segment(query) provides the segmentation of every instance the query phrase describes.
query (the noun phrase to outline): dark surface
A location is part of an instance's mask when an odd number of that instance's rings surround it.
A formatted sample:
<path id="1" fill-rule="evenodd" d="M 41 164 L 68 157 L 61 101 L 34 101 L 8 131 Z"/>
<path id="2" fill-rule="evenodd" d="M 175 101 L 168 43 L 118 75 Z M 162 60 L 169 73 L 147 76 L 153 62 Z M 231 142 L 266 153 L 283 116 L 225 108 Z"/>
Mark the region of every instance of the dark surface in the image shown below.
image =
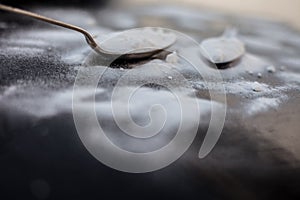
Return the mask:
<path id="1" fill-rule="evenodd" d="M 1 98 L 10 87 L 17 85 L 17 92 L 0 100 L 0 199 L 139 199 L 299 199 L 300 174 L 299 161 L 299 109 L 299 84 L 296 80 L 292 88 L 291 83 L 279 78 L 281 71 L 277 70 L 278 77 L 264 72 L 262 81 L 244 72 L 228 79 L 228 84 L 243 77 L 247 80 L 267 83 L 271 87 L 287 86 L 287 90 L 276 95 L 286 95 L 287 99 L 280 107 L 261 112 L 253 116 L 248 116 L 246 110 L 241 105 L 255 99 L 250 93 L 246 95 L 229 93 L 227 97 L 229 106 L 224 130 L 218 143 L 209 156 L 201 160 L 197 156 L 207 125 L 200 126 L 198 135 L 190 149 L 175 163 L 159 171 L 143 174 L 132 174 L 120 172 L 105 166 L 90 155 L 81 142 L 75 130 L 72 114 L 68 112 L 58 112 L 52 115 L 35 115 L 21 109 L 24 105 L 24 96 L 39 105 L 39 98 L 56 91 L 72 87 L 76 73 L 76 67 L 82 63 L 70 58 L 74 55 L 87 55 L 88 48 L 80 35 L 25 18 L 18 18 L 14 15 L 1 12 L 0 19 L 0 86 Z M 130 17 L 141 20 L 133 26 L 164 26 L 189 34 L 199 41 L 207 37 L 220 35 L 228 25 L 237 26 L 244 39 L 252 37 L 261 45 L 248 44 L 247 50 L 254 54 L 268 59 L 278 68 L 282 65 L 287 65 L 287 58 L 299 59 L 300 45 L 300 33 L 284 25 L 261 20 L 219 15 L 215 13 L 204 12 L 197 17 L 186 13 L 182 15 L 175 13 L 163 15 L 167 8 L 150 8 L 151 12 L 144 12 L 136 8 L 122 9 Z M 109 12 L 92 9 L 87 14 L 98 20 L 92 25 L 78 19 L 85 19 L 86 13 L 78 13 L 79 9 L 63 10 L 57 9 L 51 10 L 42 7 L 33 9 L 55 15 L 59 12 L 61 18 L 82 26 L 96 32 L 102 31 L 104 27 L 111 30 L 119 30 L 116 24 L 98 19 Z M 107 82 L 102 83 L 103 88 L 109 88 L 120 72 L 112 68 L 108 73 Z M 288 64 L 286 72 L 298 75 L 300 64 L 296 61 Z M 44 105 L 46 110 L 48 103 L 53 100 L 50 96 Z M 198 91 L 200 96 L 205 93 L 202 88 Z M 270 95 L 262 93 L 262 97 Z M 70 19 L 77 11 L 77 15 Z M 79 52 L 73 51 L 80 48 Z"/>

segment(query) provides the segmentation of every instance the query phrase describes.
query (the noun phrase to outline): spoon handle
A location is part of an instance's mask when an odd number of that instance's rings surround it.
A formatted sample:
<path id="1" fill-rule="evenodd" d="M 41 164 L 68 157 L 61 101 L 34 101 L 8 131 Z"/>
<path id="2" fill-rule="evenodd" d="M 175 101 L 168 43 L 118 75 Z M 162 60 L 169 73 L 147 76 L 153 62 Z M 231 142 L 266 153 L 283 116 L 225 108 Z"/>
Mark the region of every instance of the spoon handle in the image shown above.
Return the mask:
<path id="1" fill-rule="evenodd" d="M 99 48 L 97 44 L 91 35 L 91 34 L 82 28 L 66 23 L 53 19 L 40 15 L 35 13 L 20 9 L 0 4 L 0 9 L 3 10 L 19 14 L 31 17 L 42 21 L 46 22 L 63 27 L 69 29 L 82 33 L 85 37 L 87 42 L 93 49 L 97 49 Z"/>

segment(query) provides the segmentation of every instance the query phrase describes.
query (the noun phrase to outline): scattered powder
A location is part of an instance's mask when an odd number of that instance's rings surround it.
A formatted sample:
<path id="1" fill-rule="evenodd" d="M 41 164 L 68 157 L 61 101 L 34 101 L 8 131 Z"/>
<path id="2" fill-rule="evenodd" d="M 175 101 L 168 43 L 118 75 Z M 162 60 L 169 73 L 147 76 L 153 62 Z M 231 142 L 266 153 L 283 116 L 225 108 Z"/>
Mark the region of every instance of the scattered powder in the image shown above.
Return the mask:
<path id="1" fill-rule="evenodd" d="M 261 83 L 256 81 L 254 82 L 242 80 L 234 82 L 212 83 L 197 82 L 196 86 L 194 84 L 195 89 L 202 89 L 207 90 L 207 88 L 212 88 L 216 92 L 223 92 L 222 88 L 225 88 L 226 95 L 233 95 L 242 97 L 248 99 L 244 99 L 245 104 L 240 104 L 243 106 L 242 108 L 238 107 L 232 107 L 228 109 L 236 110 L 240 112 L 240 109 L 243 109 L 249 115 L 256 114 L 260 112 L 264 112 L 271 108 L 276 108 L 287 99 L 286 92 L 293 89 L 297 88 L 296 85 L 291 84 L 287 84 L 284 86 L 271 86 L 265 83 Z M 300 75 L 294 75 L 293 80 L 300 82 Z M 290 77 L 290 74 L 285 76 Z"/>
<path id="2" fill-rule="evenodd" d="M 224 82 L 220 83 L 210 82 L 204 83 L 206 82 L 198 82 L 193 86 L 197 89 L 203 89 L 212 88 L 214 91 L 219 92 L 223 92 L 222 88 L 224 88 L 226 93 L 228 94 L 232 94 L 239 95 L 245 97 L 245 96 L 250 97 L 259 97 L 263 95 L 277 95 L 281 92 L 282 88 L 280 88 L 272 87 L 264 83 L 247 81 L 245 80 L 239 80 L 241 81 L 231 82 Z"/>
<path id="3" fill-rule="evenodd" d="M 72 111 L 72 106 L 73 88 L 57 91 L 48 91 L 46 95 L 43 91 L 34 90 L 28 89 L 28 90 L 23 87 L 15 86 L 10 86 L 4 90 L 0 96 L 0 104 L 5 104 L 6 107 L 12 107 L 23 112 L 27 113 L 36 117 L 43 117 L 54 116 L 64 112 L 71 113 Z M 139 97 L 133 105 L 135 105 L 141 109 L 145 109 L 141 107 L 148 107 L 151 103 L 155 101 L 162 104 L 170 103 L 170 92 L 163 90 L 156 90 L 149 88 L 140 88 L 135 95 Z M 77 98 L 79 98 L 83 106 L 84 105 L 92 103 L 93 95 L 98 96 L 104 96 L 109 97 L 112 92 L 98 87 L 96 91 L 91 88 L 81 88 L 80 92 L 76 92 Z M 205 111 L 204 113 L 210 110 L 211 102 L 207 101 L 207 100 L 195 98 L 200 104 L 202 109 L 201 111 Z M 110 105 L 110 100 L 108 99 L 96 100 L 96 107 L 103 107 L 100 105 Z M 177 95 L 182 95 L 184 99 L 193 99 L 189 94 L 179 91 Z M 127 87 L 124 87 L 123 91 L 128 91 Z M 119 97 L 121 101 L 124 95 Z M 128 102 L 126 102 L 119 102 L 124 104 Z M 135 112 L 138 114 L 141 112 Z"/>
<path id="4" fill-rule="evenodd" d="M 262 73 L 258 73 L 257 76 L 258 78 L 262 78 Z"/>
<path id="5" fill-rule="evenodd" d="M 282 72 L 277 75 L 280 78 L 284 79 L 284 81 L 292 83 L 300 83 L 300 73 L 292 72 Z"/>
<path id="6" fill-rule="evenodd" d="M 174 52 L 170 54 L 166 57 L 166 62 L 174 64 L 178 63 L 178 56 L 176 52 Z"/>
<path id="7" fill-rule="evenodd" d="M 267 67 L 267 71 L 270 73 L 272 73 L 276 72 L 276 68 L 272 65 Z"/>
<path id="8" fill-rule="evenodd" d="M 247 70 L 247 72 L 249 75 L 253 75 L 253 71 L 251 70 Z"/>
<path id="9" fill-rule="evenodd" d="M 253 115 L 258 113 L 267 111 L 267 110 L 272 108 L 275 109 L 278 107 L 282 100 L 279 98 L 273 98 L 261 97 L 251 101 L 250 103 L 245 106 L 245 110 L 249 115 Z"/>
<path id="10" fill-rule="evenodd" d="M 258 82 L 254 82 L 252 86 L 252 90 L 256 92 L 260 92 L 264 90 L 263 89 L 259 83 Z"/>
<path id="11" fill-rule="evenodd" d="M 281 66 L 280 69 L 280 71 L 285 71 L 286 70 L 286 66 Z"/>

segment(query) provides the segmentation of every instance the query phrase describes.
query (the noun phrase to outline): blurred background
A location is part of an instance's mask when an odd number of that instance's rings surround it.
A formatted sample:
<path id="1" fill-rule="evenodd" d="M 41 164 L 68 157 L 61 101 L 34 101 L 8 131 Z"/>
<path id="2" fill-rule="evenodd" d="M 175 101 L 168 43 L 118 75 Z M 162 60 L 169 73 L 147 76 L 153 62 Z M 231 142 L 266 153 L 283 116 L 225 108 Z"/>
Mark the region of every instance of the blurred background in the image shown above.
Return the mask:
<path id="1" fill-rule="evenodd" d="M 71 6 L 69 5 L 92 7 L 96 5 L 104 5 L 108 3 L 115 4 L 123 4 L 127 5 L 131 3 L 138 4 L 169 4 L 190 5 L 203 8 L 207 8 L 212 10 L 221 11 L 226 13 L 245 15 L 265 18 L 283 22 L 291 24 L 299 29 L 300 29 L 300 0 L 163 0 L 165 1 L 159 0 L 77 0 L 63 1 L 55 0 L 43 1 L 33 0 L 29 1 L 13 0 L 2 0 L 1 2 L 11 5 L 22 6 L 26 6 L 26 4 L 40 4 L 64 6 L 64 5 Z"/>
<path id="2" fill-rule="evenodd" d="M 201 7 L 204 8 L 208 8 L 213 10 L 236 14 L 253 16 L 262 17 L 279 21 L 282 21 L 293 25 L 300 29 L 300 0 L 164 0 L 163 3 L 168 4 L 183 4 Z M 128 0 L 137 4 L 153 3 L 157 4 L 161 4 L 163 2 L 160 0 Z"/>

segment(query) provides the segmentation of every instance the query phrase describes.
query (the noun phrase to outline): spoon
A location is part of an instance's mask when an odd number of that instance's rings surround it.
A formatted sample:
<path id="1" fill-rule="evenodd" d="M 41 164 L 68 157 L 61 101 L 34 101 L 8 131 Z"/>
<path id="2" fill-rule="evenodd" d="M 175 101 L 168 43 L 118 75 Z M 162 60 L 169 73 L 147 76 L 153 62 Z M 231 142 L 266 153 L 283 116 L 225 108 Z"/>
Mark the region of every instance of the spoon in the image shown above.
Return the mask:
<path id="1" fill-rule="evenodd" d="M 227 29 L 223 34 L 221 37 L 209 38 L 202 41 L 200 45 L 200 50 L 203 57 L 210 62 L 217 65 L 220 65 L 233 62 L 237 60 L 245 54 L 245 48 L 243 43 L 236 37 L 237 31 L 234 29 Z"/>
<path id="2" fill-rule="evenodd" d="M 129 60 L 138 59 L 140 60 L 149 58 L 174 44 L 176 40 L 176 35 L 157 28 L 149 28 L 151 27 L 136 29 L 132 29 L 129 31 L 125 31 L 123 32 L 110 34 L 106 36 L 107 40 L 99 45 L 89 32 L 82 28 L 77 26 L 43 16 L 35 13 L 20 9 L 0 4 L 0 9 L 11 12 L 27 16 L 56 25 L 79 32 L 79 33 L 83 34 L 89 46 L 96 52 L 104 57 L 112 58 L 111 57 L 120 59 Z"/>

